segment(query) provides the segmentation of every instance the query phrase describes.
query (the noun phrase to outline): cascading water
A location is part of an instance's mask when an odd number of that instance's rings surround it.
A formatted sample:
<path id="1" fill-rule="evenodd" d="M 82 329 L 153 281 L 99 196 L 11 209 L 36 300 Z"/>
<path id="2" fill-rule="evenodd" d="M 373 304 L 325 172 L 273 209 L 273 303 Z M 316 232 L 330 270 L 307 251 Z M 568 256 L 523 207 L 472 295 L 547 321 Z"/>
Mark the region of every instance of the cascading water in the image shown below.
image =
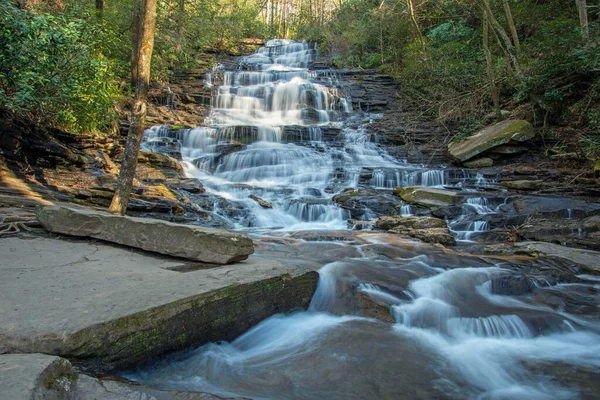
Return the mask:
<path id="1" fill-rule="evenodd" d="M 346 229 L 350 214 L 332 202 L 332 197 L 342 189 L 363 184 L 379 190 L 411 185 L 438 186 L 454 184 L 476 177 L 471 171 L 432 169 L 400 162 L 371 140 L 372 136 L 366 127 L 373 116 L 362 113 L 353 113 L 348 99 L 342 97 L 335 71 L 312 71 L 308 69 L 316 53 L 314 46 L 308 43 L 277 40 L 269 42 L 254 55 L 244 58 L 239 71 L 225 71 L 218 68 L 206 77 L 213 90 L 212 109 L 203 127 L 174 132 L 158 126 L 146 132 L 146 144 L 159 143 L 166 139 L 179 141 L 187 175 L 201 180 L 209 193 L 222 198 L 242 211 L 233 216 L 225 214 L 220 216 L 233 228 L 254 230 Z M 272 203 L 273 208 L 266 210 L 249 198 L 251 194 Z M 324 128 L 338 132 L 333 140 L 324 138 Z M 361 182 L 364 171 L 373 171 L 369 182 Z"/>
<path id="2" fill-rule="evenodd" d="M 157 365 L 128 376 L 144 383 L 174 390 L 206 391 L 222 396 L 236 396 L 260 399 L 313 399 L 416 398 L 569 399 L 578 397 L 578 386 L 569 386 L 548 377 L 559 372 L 566 365 L 581 372 L 600 369 L 600 324 L 565 313 L 557 312 L 526 297 L 514 297 L 493 294 L 491 282 L 509 272 L 497 267 L 441 270 L 433 257 L 421 256 L 384 263 L 362 258 L 326 264 L 320 271 L 321 279 L 309 310 L 287 316 L 279 315 L 269 318 L 231 343 L 211 344 L 172 357 Z M 392 309 L 395 321 L 392 325 L 354 315 L 347 296 L 353 289 Z M 581 382 L 591 378 L 581 376 Z"/>
<path id="3" fill-rule="evenodd" d="M 237 396 L 258 399 L 445 399 L 569 399 L 594 393 L 593 379 L 600 367 L 600 322 L 547 306 L 560 297 L 570 298 L 574 286 L 551 285 L 546 276 L 520 282 L 519 289 L 528 288 L 523 294 L 498 293 L 495 282 L 510 278 L 513 265 L 493 266 L 473 258 L 448 261 L 444 252 L 418 247 L 406 258 L 399 248 L 374 239 L 369 245 L 330 244 L 335 261 L 321 267 L 319 285 L 308 311 L 270 317 L 231 343 L 211 344 L 170 356 L 156 365 L 126 375 L 145 384 L 165 389 L 207 392 L 221 396 Z M 157 127 L 147 132 L 149 143 L 166 147 L 179 140 L 187 174 L 200 180 L 210 194 L 225 201 L 215 202 L 212 211 L 221 215 L 234 228 L 258 231 L 345 228 L 349 213 L 333 204 L 332 197 L 345 188 L 365 187 L 381 191 L 408 185 L 461 188 L 471 196 L 461 206 L 462 213 L 448 224 L 459 241 L 469 241 L 492 227 L 486 218 L 506 206 L 507 199 L 476 192 L 479 187 L 489 189 L 491 182 L 470 170 L 430 169 L 397 161 L 371 140 L 368 126 L 370 116 L 352 112 L 349 101 L 342 96 L 335 71 L 317 72 L 308 69 L 317 50 L 308 43 L 276 40 L 242 61 L 240 71 L 215 70 L 208 78 L 216 89 L 206 126 L 174 132 Z M 581 273 L 577 286 L 598 304 L 598 278 Z M 381 320 L 365 317 L 360 310 L 367 297 L 379 313 L 389 314 Z M 531 265 L 515 259 L 515 268 L 551 269 L 543 259 L 530 261 Z M 423 212 L 417 206 L 398 203 L 399 215 L 413 215 Z M 255 195 L 273 204 L 271 210 L 263 208 L 248 196 Z M 233 217 L 227 210 L 233 205 L 247 211 Z M 367 208 L 364 219 L 377 215 Z M 564 378 L 565 366 L 574 372 Z M 310 252 L 320 253 L 312 242 Z"/>

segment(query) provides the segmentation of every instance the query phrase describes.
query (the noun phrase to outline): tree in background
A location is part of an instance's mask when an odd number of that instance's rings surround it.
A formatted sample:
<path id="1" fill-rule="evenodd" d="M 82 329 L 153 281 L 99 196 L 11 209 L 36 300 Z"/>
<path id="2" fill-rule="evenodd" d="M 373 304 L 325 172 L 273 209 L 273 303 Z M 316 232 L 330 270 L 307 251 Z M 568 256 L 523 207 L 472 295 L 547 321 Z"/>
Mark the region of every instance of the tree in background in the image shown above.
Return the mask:
<path id="1" fill-rule="evenodd" d="M 151 61 L 154 44 L 154 40 L 156 20 L 156 0 L 136 0 L 134 12 L 132 41 L 133 53 L 133 63 L 132 76 L 135 86 L 134 104 L 131 114 L 131 119 L 121 167 L 117 182 L 117 187 L 109 209 L 113 213 L 119 215 L 125 214 L 133 184 L 137 163 L 137 159 L 144 131 L 147 108 L 147 98 L 150 79 Z"/>

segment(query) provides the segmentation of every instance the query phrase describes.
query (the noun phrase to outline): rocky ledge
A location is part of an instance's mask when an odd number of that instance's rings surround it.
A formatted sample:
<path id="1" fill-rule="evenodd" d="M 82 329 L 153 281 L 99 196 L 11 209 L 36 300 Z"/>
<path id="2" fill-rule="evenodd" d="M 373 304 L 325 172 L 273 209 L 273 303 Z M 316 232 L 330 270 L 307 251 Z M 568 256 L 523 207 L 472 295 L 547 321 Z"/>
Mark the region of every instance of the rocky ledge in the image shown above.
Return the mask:
<path id="1" fill-rule="evenodd" d="M 156 220 L 114 215 L 104 212 L 55 206 L 44 206 L 36 208 L 36 215 L 39 222 L 50 232 L 83 237 L 90 237 L 158 253 L 209 263 L 225 264 L 245 260 L 254 250 L 252 240 L 245 235 L 232 233 L 222 230 L 189 225 L 185 225 Z"/>
<path id="2" fill-rule="evenodd" d="M 255 257 L 250 258 L 244 262 L 213 268 L 209 265 L 140 252 L 132 249 L 85 240 L 66 240 L 32 235 L 26 240 L 17 236 L 0 240 L 0 252 L 3 256 L 0 265 L 0 320 L 8 322 L 0 325 L 0 353 L 45 353 L 80 361 L 101 371 L 134 367 L 153 360 L 164 354 L 215 341 L 233 339 L 264 319 L 276 313 L 307 308 L 316 288 L 319 274 L 303 266 Z"/>

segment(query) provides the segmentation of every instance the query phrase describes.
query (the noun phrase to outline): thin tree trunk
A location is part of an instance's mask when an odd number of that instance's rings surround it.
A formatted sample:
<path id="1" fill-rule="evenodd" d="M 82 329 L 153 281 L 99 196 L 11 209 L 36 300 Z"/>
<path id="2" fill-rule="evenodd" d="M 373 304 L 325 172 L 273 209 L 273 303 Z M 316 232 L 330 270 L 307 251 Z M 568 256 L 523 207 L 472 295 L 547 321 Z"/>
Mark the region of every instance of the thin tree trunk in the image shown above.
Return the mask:
<path id="1" fill-rule="evenodd" d="M 136 71 L 134 104 L 131 114 L 131 123 L 129 129 L 115 194 L 108 210 L 113 214 L 124 215 L 126 211 L 135 175 L 139 150 L 144 130 L 147 108 L 147 96 L 150 79 L 151 61 L 154 43 L 154 35 L 156 20 L 156 0 L 136 0 L 136 6 L 140 11 L 137 21 L 140 27 L 134 27 L 134 32 L 139 33 L 139 37 L 134 37 L 131 44 L 137 47 L 138 51 L 134 68 Z"/>
<path id="2" fill-rule="evenodd" d="M 104 0 L 96 0 L 95 2 L 96 6 L 96 10 L 100 13 L 103 11 L 104 7 Z"/>
<path id="3" fill-rule="evenodd" d="M 491 91 L 491 95 L 494 107 L 498 120 L 500 120 L 502 115 L 500 109 L 499 101 L 499 97 L 496 85 L 494 69 L 492 55 L 489 45 L 489 22 L 486 15 L 484 10 L 484 17 L 482 22 L 483 26 L 483 50 L 485 55 L 486 63 L 487 74 L 490 81 Z"/>
<path id="4" fill-rule="evenodd" d="M 589 43 L 590 39 L 589 26 L 588 17 L 587 4 L 587 0 L 576 0 L 576 4 L 578 9 L 579 14 L 580 26 L 582 38 L 586 43 Z"/>
<path id="5" fill-rule="evenodd" d="M 516 52 L 516 56 L 520 59 L 520 42 L 512 13 L 510 7 L 509 0 L 503 0 L 503 5 L 506 17 L 512 37 Z"/>
<path id="6" fill-rule="evenodd" d="M 141 38 L 143 25 L 142 23 L 143 15 L 142 17 L 144 2 L 145 1 L 135 0 L 133 5 L 132 28 L 132 44 L 131 67 L 131 75 L 132 79 L 131 81 L 135 88 L 135 86 L 138 80 L 138 58 L 140 51 Z"/>
<path id="7" fill-rule="evenodd" d="M 178 54 L 182 52 L 183 29 L 185 13 L 185 0 L 179 0 L 179 7 L 177 19 L 177 23 L 176 46 L 176 53 Z"/>
<path id="8" fill-rule="evenodd" d="M 491 26 L 498 34 L 502 39 L 504 43 L 509 57 L 513 65 L 515 72 L 516 77 L 520 80 L 522 80 L 523 76 L 521 67 L 516 55 L 515 48 L 510 38 L 503 27 L 499 23 L 493 15 L 490 5 L 488 0 L 480 0 L 480 3 L 486 12 L 487 18 Z"/>
<path id="9" fill-rule="evenodd" d="M 425 42 L 419 25 L 416 16 L 414 8 L 413 0 L 407 0 L 407 4 L 411 19 L 417 39 L 420 42 L 423 58 L 426 59 L 426 51 Z"/>

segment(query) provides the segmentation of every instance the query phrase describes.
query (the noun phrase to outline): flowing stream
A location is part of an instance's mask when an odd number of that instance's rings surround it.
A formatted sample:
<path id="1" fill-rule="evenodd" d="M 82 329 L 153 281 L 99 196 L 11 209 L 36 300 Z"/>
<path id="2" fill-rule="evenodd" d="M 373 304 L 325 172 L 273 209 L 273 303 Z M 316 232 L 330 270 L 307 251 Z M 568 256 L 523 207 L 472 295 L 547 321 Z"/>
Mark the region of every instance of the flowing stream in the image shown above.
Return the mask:
<path id="1" fill-rule="evenodd" d="M 308 311 L 270 317 L 231 343 L 210 344 L 171 356 L 157 364 L 126 374 L 130 378 L 155 387 L 261 399 L 440 399 L 444 398 L 561 399 L 594 397 L 600 389 L 600 322 L 574 309 L 558 309 L 548 306 L 554 298 L 585 296 L 597 310 L 600 290 L 596 277 L 582 275 L 577 283 L 553 284 L 548 276 L 525 272 L 560 268 L 537 260 L 508 259 L 491 263 L 471 256 L 448 262 L 447 255 L 433 248 L 405 251 L 375 239 L 368 244 L 344 244 L 353 250 L 332 263 L 324 259 L 318 288 Z M 349 210 L 338 207 L 331 198 L 346 188 L 364 188 L 387 193 L 391 187 L 415 185 L 460 189 L 472 194 L 459 216 L 448 221 L 458 241 L 470 242 L 491 228 L 485 217 L 506 206 L 507 200 L 486 195 L 481 189 L 495 184 L 470 170 L 454 170 L 407 164 L 390 156 L 374 141 L 367 125 L 380 115 L 354 111 L 335 71 L 309 69 L 317 51 L 310 43 L 276 40 L 244 59 L 238 71 L 215 70 L 206 78 L 209 85 L 215 84 L 212 112 L 203 127 L 173 133 L 157 126 L 147 133 L 146 147 L 166 137 L 179 140 L 187 174 L 202 181 L 209 194 L 227 202 L 215 201 L 213 210 L 229 227 L 260 235 L 322 229 L 348 229 Z M 364 300 L 377 306 L 384 318 L 365 317 L 356 303 Z M 500 289 L 513 279 L 536 289 L 506 293 Z M 413 215 L 417 210 L 408 204 L 398 204 L 401 215 Z M 262 208 L 251 194 L 271 203 L 273 208 Z M 360 218 L 367 221 L 376 212 L 366 207 Z"/>

